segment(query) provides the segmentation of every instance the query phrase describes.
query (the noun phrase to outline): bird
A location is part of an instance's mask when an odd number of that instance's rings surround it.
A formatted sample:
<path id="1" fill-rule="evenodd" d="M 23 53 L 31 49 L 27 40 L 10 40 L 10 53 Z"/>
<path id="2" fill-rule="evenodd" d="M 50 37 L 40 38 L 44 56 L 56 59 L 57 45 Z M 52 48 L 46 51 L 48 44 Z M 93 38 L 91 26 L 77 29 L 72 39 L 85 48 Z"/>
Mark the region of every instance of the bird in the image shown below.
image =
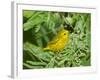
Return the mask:
<path id="1" fill-rule="evenodd" d="M 49 42 L 47 44 L 45 48 L 43 48 L 44 51 L 49 50 L 55 52 L 57 52 L 63 49 L 64 49 L 64 47 L 68 44 L 69 38 L 69 32 L 66 28 L 62 28 L 57 34 L 58 35 L 54 36 L 54 38 Z"/>

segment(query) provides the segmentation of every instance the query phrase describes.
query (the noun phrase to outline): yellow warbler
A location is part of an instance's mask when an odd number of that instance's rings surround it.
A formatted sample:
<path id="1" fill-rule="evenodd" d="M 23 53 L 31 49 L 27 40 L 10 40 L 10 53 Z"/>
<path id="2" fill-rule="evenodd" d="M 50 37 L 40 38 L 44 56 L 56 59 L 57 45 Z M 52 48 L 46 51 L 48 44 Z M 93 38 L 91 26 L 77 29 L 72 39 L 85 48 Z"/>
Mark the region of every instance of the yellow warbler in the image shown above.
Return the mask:
<path id="1" fill-rule="evenodd" d="M 68 42 L 69 38 L 69 31 L 64 29 L 63 29 L 61 30 L 60 30 L 53 40 L 49 42 L 45 48 L 43 49 L 46 50 L 50 50 L 55 52 L 61 50 L 65 47 Z"/>

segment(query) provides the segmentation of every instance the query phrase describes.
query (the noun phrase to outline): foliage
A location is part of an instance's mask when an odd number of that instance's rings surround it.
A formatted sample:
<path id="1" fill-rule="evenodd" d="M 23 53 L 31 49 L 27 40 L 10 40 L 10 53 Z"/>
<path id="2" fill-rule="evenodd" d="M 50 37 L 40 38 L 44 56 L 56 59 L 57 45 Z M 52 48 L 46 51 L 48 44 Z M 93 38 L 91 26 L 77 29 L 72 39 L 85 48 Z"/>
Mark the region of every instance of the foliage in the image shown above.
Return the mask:
<path id="1" fill-rule="evenodd" d="M 91 60 L 90 61 L 91 56 L 90 52 L 91 44 L 91 36 L 90 32 L 91 17 L 90 13 L 81 13 L 63 12 L 58 12 L 40 11 L 32 11 L 24 10 L 23 13 L 23 69 L 27 69 L 46 68 L 65 67 L 73 67 L 86 66 L 90 66 Z M 70 24 L 72 27 L 74 32 L 70 33 L 70 37 L 69 42 L 63 50 L 58 52 L 47 51 L 43 51 L 43 49 L 46 45 L 57 33 L 61 28 L 62 24 L 64 27 L 66 24 Z"/>

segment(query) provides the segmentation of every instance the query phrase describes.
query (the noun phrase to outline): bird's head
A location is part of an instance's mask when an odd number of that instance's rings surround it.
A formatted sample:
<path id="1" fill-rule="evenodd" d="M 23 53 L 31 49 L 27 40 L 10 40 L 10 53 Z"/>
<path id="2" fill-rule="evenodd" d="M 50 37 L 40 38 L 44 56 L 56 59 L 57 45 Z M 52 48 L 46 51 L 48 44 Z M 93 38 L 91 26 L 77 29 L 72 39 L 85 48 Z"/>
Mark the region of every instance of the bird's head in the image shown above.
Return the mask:
<path id="1" fill-rule="evenodd" d="M 58 34 L 60 38 L 67 38 L 69 34 L 69 31 L 64 29 L 60 30 Z"/>

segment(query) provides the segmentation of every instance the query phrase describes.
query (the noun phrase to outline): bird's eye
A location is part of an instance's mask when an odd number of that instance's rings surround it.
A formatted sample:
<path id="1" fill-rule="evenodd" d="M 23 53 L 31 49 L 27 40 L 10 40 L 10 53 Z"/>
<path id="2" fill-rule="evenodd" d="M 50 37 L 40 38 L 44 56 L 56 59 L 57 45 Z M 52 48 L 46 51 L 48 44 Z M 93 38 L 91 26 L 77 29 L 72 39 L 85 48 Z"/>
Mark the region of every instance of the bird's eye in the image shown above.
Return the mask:
<path id="1" fill-rule="evenodd" d="M 63 34 L 66 35 L 66 33 Z"/>

